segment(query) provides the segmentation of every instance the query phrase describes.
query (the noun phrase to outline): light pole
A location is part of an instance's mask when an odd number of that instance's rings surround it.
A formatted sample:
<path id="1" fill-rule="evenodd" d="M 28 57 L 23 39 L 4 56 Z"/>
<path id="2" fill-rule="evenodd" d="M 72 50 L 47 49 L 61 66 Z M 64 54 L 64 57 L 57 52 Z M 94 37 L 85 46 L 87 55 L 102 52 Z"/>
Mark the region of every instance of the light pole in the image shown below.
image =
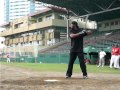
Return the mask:
<path id="1" fill-rule="evenodd" d="M 34 51 L 35 63 L 37 63 L 38 52 L 39 46 L 38 45 L 34 45 Z"/>
<path id="2" fill-rule="evenodd" d="M 66 18 L 67 24 L 67 41 L 69 38 L 69 26 L 70 14 L 69 10 L 67 10 L 67 16 L 63 15 L 59 15 L 64 18 L 64 21 Z"/>
<path id="3" fill-rule="evenodd" d="M 84 28 L 86 31 L 87 25 L 87 23 L 89 16 L 88 14 L 85 18 L 85 24 Z"/>
<path id="4" fill-rule="evenodd" d="M 70 19 L 69 14 L 69 10 L 67 10 L 67 42 L 69 38 L 69 17 Z"/>

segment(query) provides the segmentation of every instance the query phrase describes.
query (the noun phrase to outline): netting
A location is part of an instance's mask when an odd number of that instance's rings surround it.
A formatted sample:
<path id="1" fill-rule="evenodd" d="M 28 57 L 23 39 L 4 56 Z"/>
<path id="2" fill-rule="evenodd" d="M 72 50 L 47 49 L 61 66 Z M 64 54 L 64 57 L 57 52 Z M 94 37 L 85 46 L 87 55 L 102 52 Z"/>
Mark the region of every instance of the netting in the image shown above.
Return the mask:
<path id="1" fill-rule="evenodd" d="M 11 47 L 5 48 L 2 50 L 1 51 L 1 56 L 0 61 L 6 61 L 6 54 L 8 53 L 10 54 L 11 62 L 20 62 L 41 63 L 68 63 L 69 57 L 69 51 L 71 47 L 70 39 L 69 41 L 65 41 L 62 43 L 55 45 L 47 47 L 41 48 L 41 46 L 31 46 Z M 117 44 L 120 45 L 120 31 L 118 30 L 115 31 L 100 32 L 96 32 L 89 36 L 84 38 L 84 55 L 85 59 L 90 59 L 92 63 L 96 63 L 98 59 L 98 52 L 99 52 L 102 47 L 107 54 L 106 59 L 108 62 L 111 56 L 111 48 L 113 44 Z M 79 63 L 78 61 L 75 63 Z M 86 49 L 87 47 L 87 51 Z"/>

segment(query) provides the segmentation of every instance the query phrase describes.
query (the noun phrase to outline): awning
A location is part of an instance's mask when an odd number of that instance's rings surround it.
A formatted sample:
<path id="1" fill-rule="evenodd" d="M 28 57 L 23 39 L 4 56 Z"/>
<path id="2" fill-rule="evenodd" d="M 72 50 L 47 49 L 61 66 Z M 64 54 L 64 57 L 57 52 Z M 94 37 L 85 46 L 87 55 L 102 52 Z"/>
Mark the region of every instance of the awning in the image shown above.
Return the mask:
<path id="1" fill-rule="evenodd" d="M 94 15 L 92 15 L 88 18 L 91 20 L 100 21 L 111 19 L 118 18 L 120 18 L 120 0 L 35 0 L 38 1 L 45 3 L 50 4 L 61 7 L 71 10 L 75 13 L 80 16 L 83 15 L 90 14 L 98 12 L 110 10 L 112 9 L 112 11 L 102 13 Z"/>
<path id="2" fill-rule="evenodd" d="M 103 49 L 105 50 L 103 51 L 110 53 L 111 53 L 111 48 L 113 47 L 108 47 Z"/>
<path id="3" fill-rule="evenodd" d="M 98 53 L 99 51 L 99 49 L 91 46 L 88 46 L 84 48 L 84 53 Z"/>

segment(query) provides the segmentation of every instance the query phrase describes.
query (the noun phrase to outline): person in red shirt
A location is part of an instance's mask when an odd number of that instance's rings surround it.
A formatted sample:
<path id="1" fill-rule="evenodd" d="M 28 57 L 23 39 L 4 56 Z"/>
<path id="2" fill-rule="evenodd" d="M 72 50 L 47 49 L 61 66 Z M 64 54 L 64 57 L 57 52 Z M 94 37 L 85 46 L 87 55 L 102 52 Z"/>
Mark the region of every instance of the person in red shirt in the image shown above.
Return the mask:
<path id="1" fill-rule="evenodd" d="M 119 55 L 120 51 L 118 50 L 120 50 L 118 46 L 119 45 L 116 45 L 112 47 L 112 54 L 110 62 L 110 67 L 111 69 L 113 64 L 114 64 L 114 68 L 117 69 L 119 68 L 118 61 L 119 63 Z"/>
<path id="2" fill-rule="evenodd" d="M 119 69 L 119 55 L 120 51 L 118 50 L 120 50 L 118 45 L 116 45 L 115 53 L 116 57 L 114 67 L 115 69 Z"/>
<path id="3" fill-rule="evenodd" d="M 119 50 L 118 55 L 116 61 L 116 69 L 120 69 L 119 67 L 120 59 L 120 47 L 118 47 Z"/>
<path id="4" fill-rule="evenodd" d="M 115 46 L 113 44 L 112 48 L 111 53 L 110 66 L 111 69 L 114 62 L 114 56 L 115 58 L 114 54 L 114 50 Z"/>
<path id="5" fill-rule="evenodd" d="M 7 62 L 10 62 L 10 56 L 8 52 L 6 58 L 7 56 Z"/>
<path id="6" fill-rule="evenodd" d="M 119 66 L 120 64 L 120 45 L 119 47 Z"/>

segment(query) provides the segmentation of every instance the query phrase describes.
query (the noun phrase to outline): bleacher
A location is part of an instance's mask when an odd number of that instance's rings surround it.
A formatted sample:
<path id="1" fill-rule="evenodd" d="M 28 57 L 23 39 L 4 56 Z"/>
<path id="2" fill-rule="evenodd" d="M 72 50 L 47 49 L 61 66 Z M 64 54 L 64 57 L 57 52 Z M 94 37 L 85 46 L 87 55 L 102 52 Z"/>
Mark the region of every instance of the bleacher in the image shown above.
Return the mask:
<path id="1" fill-rule="evenodd" d="M 94 38 L 87 40 L 85 40 L 85 45 L 87 41 L 88 41 L 94 44 L 94 45 L 97 44 L 99 44 L 95 46 L 102 45 L 100 44 L 107 46 L 105 45 L 110 46 L 115 43 L 116 43 L 120 44 L 120 30 L 117 31 L 113 31 L 105 32 L 100 33 L 102 32 L 99 32 L 99 35 L 94 37 Z M 93 36 L 94 36 L 94 35 L 93 34 Z"/>
<path id="2" fill-rule="evenodd" d="M 101 32 L 97 31 L 95 32 L 91 35 L 85 37 L 84 40 L 84 47 L 91 46 L 98 48 L 105 48 L 110 47 L 114 44 L 116 43 L 120 45 L 120 30 L 115 30 L 117 31 L 113 30 L 115 31 L 109 31 Z M 39 51 L 39 53 L 68 53 L 71 45 L 70 44 L 70 39 L 69 41 L 65 41 L 61 44 L 58 43 L 58 45 L 53 45 L 51 49 L 50 47 L 42 51 Z"/>
<path id="3" fill-rule="evenodd" d="M 47 46 L 49 47 L 42 48 L 38 50 L 37 61 L 34 60 L 35 53 L 25 52 L 27 53 L 21 53 L 21 56 L 19 55 L 20 53 L 18 52 L 15 54 L 13 53 L 13 58 L 11 58 L 11 61 L 14 62 L 14 61 L 17 62 L 36 62 L 40 63 L 41 62 L 46 63 L 50 62 L 57 63 L 68 63 L 69 53 L 71 45 L 70 38 L 67 42 L 67 40 L 59 42 L 52 46 Z M 120 45 L 120 30 L 116 30 L 118 31 L 101 32 L 97 32 L 99 31 L 92 33 L 94 34 L 85 37 L 84 40 L 84 48 L 89 47 L 87 46 L 91 46 L 95 48 L 97 50 L 93 50 L 95 51 L 93 55 L 90 59 L 92 62 L 93 63 L 95 63 L 98 58 L 98 57 L 94 56 L 98 54 L 98 50 L 100 50 L 100 48 L 106 48 L 107 50 L 111 48 L 108 47 L 110 47 L 114 44 L 116 44 L 116 43 Z M 110 49 L 107 53 L 108 53 L 108 55 L 106 59 L 108 61 L 110 58 L 110 51 L 111 53 Z M 86 57 L 87 59 L 88 55 L 85 51 L 85 59 Z M 3 57 L 3 58 L 0 59 L 3 61 L 4 61 L 7 59 Z M 89 56 L 94 52 L 89 52 Z M 78 60 L 77 63 L 79 63 Z M 15 56 L 16 54 L 16 57 L 14 57 Z M 25 55 L 22 55 L 23 54 Z"/>

